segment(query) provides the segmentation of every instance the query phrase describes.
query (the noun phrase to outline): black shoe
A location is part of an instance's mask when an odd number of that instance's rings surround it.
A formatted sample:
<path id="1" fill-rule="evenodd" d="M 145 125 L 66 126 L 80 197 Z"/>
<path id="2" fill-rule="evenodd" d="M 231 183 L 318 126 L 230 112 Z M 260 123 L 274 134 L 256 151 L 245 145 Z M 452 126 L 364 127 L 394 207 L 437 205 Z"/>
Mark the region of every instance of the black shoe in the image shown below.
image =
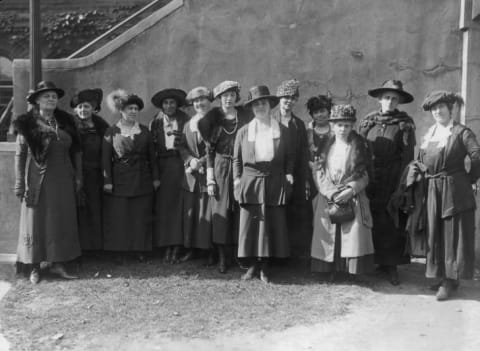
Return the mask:
<path id="1" fill-rule="evenodd" d="M 396 266 L 389 266 L 388 269 L 389 276 L 389 280 L 392 285 L 397 286 L 400 284 L 398 272 Z"/>
<path id="2" fill-rule="evenodd" d="M 193 249 L 189 249 L 186 254 L 179 259 L 180 262 L 184 262 L 188 261 L 193 258 L 193 253 L 194 253 Z"/>
<path id="3" fill-rule="evenodd" d="M 248 269 L 246 273 L 245 273 L 241 276 L 241 280 L 249 280 L 253 279 L 254 276 L 256 271 L 256 265 L 251 265 Z"/>
<path id="4" fill-rule="evenodd" d="M 167 247 L 163 261 L 165 263 L 170 263 L 172 259 L 172 249 L 171 247 Z"/>

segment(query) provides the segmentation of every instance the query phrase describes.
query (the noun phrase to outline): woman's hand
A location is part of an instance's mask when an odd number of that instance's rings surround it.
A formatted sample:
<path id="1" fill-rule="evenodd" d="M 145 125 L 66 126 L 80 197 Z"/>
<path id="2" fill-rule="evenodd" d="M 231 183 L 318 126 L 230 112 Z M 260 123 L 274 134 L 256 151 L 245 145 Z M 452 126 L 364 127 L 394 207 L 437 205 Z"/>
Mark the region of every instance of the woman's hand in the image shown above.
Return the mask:
<path id="1" fill-rule="evenodd" d="M 201 165 L 198 159 L 194 158 L 192 159 L 191 160 L 189 164 L 190 168 L 194 171 L 198 171 L 201 166 Z"/>
<path id="2" fill-rule="evenodd" d="M 154 190 L 157 190 L 160 186 L 161 183 L 160 180 L 154 180 L 153 183 Z"/>
<path id="3" fill-rule="evenodd" d="M 76 189 L 75 187 L 77 193 L 81 191 L 83 187 L 83 181 L 80 179 L 76 179 L 75 181 L 75 185 Z"/>
<path id="4" fill-rule="evenodd" d="M 288 174 L 285 176 L 287 181 L 290 185 L 293 185 L 294 181 L 293 175 L 289 174 Z"/>
<path id="5" fill-rule="evenodd" d="M 208 195 L 212 197 L 216 196 L 216 187 L 217 187 L 215 183 L 212 183 L 207 185 L 207 191 Z"/>
<path id="6" fill-rule="evenodd" d="M 309 199 L 311 194 L 310 184 L 307 180 L 305 186 L 305 197 L 307 201 Z"/>
<path id="7" fill-rule="evenodd" d="M 103 188 L 104 190 L 104 192 L 108 193 L 112 193 L 113 191 L 113 185 L 111 184 L 104 184 Z"/>
<path id="8" fill-rule="evenodd" d="M 336 195 L 335 195 L 333 200 L 337 203 L 344 203 L 350 200 L 354 196 L 354 192 L 352 188 L 350 187 L 348 187 L 346 188 Z"/>

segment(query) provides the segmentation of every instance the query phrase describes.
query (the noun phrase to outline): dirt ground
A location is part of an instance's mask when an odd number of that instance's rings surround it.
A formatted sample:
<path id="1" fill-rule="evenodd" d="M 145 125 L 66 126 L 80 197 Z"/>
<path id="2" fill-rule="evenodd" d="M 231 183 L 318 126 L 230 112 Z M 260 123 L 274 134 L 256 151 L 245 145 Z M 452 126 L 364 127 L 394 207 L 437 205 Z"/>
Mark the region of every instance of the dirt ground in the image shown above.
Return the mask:
<path id="1" fill-rule="evenodd" d="M 218 274 L 215 269 L 203 267 L 200 260 L 181 265 L 165 265 L 154 259 L 146 263 L 129 262 L 121 267 L 104 260 L 88 260 L 80 272 L 81 279 L 73 281 L 62 281 L 49 276 L 34 288 L 24 279 L 15 279 L 9 269 L 2 268 L 0 277 L 13 285 L 0 303 L 1 332 L 13 350 L 259 350 L 480 350 L 480 281 L 465 282 L 453 300 L 437 303 L 423 276 L 423 264 L 415 263 L 401 268 L 402 285 L 394 287 L 377 275 L 366 276 L 356 280 L 342 279 L 334 284 L 326 283 L 321 276 L 309 273 L 307 263 L 303 261 L 276 264 L 272 273 L 273 284 L 264 284 L 259 281 L 243 282 L 238 279 L 243 272 L 237 268 L 225 275 Z"/>

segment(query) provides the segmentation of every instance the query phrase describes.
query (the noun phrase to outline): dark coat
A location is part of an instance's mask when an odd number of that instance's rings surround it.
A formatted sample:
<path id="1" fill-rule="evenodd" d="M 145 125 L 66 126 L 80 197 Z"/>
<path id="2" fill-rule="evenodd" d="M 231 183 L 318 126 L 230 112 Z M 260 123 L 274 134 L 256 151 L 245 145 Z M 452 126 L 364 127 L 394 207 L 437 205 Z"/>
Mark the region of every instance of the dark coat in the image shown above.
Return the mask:
<path id="1" fill-rule="evenodd" d="M 238 131 L 235 143 L 233 161 L 233 179 L 240 178 L 240 184 L 238 187 L 237 199 L 240 204 L 264 204 L 268 206 L 275 206 L 286 205 L 290 186 L 286 180 L 286 174 L 293 174 L 294 160 L 294 151 L 290 146 L 291 144 L 289 138 L 290 134 L 287 128 L 280 124 L 280 137 L 274 140 L 274 158 L 269 162 L 263 162 L 257 163 L 255 160 L 255 143 L 248 141 L 248 137 L 249 123 Z"/>
<path id="2" fill-rule="evenodd" d="M 293 204 L 305 202 L 305 187 L 309 172 L 309 149 L 307 131 L 304 123 L 302 120 L 292 113 L 292 117 L 288 126 L 290 145 L 294 152 L 294 183 L 292 197 Z M 280 111 L 276 110 L 273 115 L 276 120 L 281 123 Z"/>
<path id="3" fill-rule="evenodd" d="M 145 195 L 153 192 L 153 180 L 158 180 L 159 176 L 157 163 L 155 157 L 154 147 L 152 142 L 151 135 L 147 127 L 140 124 L 141 133 L 134 136 L 133 140 L 130 138 L 122 136 L 118 126 L 113 126 L 107 129 L 102 146 L 102 165 L 104 177 L 104 184 L 113 184 L 113 195 L 118 196 L 129 197 Z"/>
<path id="4" fill-rule="evenodd" d="M 149 127 L 151 134 L 156 156 L 159 157 L 168 152 L 165 145 L 164 122 L 164 117 L 155 116 L 151 122 Z M 185 124 L 190 118 L 186 113 L 180 110 L 177 110 L 174 117 L 171 118 L 176 118 L 178 126 L 178 131 L 175 136 L 174 145 L 179 145 L 181 140 L 181 135 Z"/>
<path id="5" fill-rule="evenodd" d="M 191 126 L 191 120 L 185 124 L 179 150 L 186 170 L 188 170 L 190 162 L 194 158 L 198 159 L 203 169 L 203 173 L 196 171 L 186 172 L 183 183 L 184 189 L 193 192 L 196 186 L 199 186 L 201 192 L 206 192 L 206 161 L 207 157 L 206 150 L 206 146 L 198 131 L 192 131 Z"/>
<path id="6" fill-rule="evenodd" d="M 475 136 L 470 129 L 458 123 L 454 123 L 451 136 L 445 148 L 443 164 L 441 165 L 441 169 L 436 175 L 428 174 L 434 178 L 429 181 L 441 182 L 442 192 L 441 205 L 442 203 L 441 214 L 442 218 L 446 218 L 475 208 L 476 204 L 471 185 L 480 177 L 480 147 L 476 140 Z M 471 161 L 471 168 L 469 173 L 466 172 L 464 161 L 467 154 Z M 422 163 L 425 156 L 425 150 L 421 149 L 419 155 L 419 159 Z"/>
<path id="7" fill-rule="evenodd" d="M 19 134 L 17 138 L 17 148 L 15 156 L 15 163 L 16 179 L 14 187 L 15 193 L 19 196 L 24 196 L 27 206 L 35 206 L 38 202 L 41 187 L 47 167 L 46 159 L 49 147 L 52 140 L 57 137 L 55 129 L 44 123 L 40 117 L 35 116 L 36 111 L 32 110 L 24 114 L 19 116 L 13 123 L 16 132 Z M 72 165 L 75 165 L 74 159 L 74 155 L 81 152 L 80 140 L 73 116 L 62 110 L 56 108 L 54 115 L 58 128 L 64 130 L 70 135 L 72 142 L 69 152 L 72 160 Z M 30 162 L 33 160 L 39 169 L 39 172 L 29 172 L 25 182 L 26 169 L 30 169 Z"/>

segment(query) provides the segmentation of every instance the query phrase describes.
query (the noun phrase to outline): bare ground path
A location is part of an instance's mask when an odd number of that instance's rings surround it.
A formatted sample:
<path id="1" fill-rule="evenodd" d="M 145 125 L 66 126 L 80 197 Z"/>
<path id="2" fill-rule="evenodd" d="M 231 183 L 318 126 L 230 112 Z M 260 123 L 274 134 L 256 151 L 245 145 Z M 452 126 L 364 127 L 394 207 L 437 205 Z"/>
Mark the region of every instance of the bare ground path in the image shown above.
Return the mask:
<path id="1" fill-rule="evenodd" d="M 402 285 L 394 287 L 374 276 L 365 277 L 358 283 L 347 282 L 331 285 L 318 282 L 318 278 L 307 274 L 302 278 L 295 278 L 292 286 L 288 280 L 289 272 L 286 277 L 279 277 L 279 284 L 266 288 L 258 282 L 245 286 L 236 282 L 238 272 L 232 273 L 231 279 L 220 282 L 233 291 L 238 291 L 238 304 L 243 305 L 243 294 L 248 295 L 247 302 L 262 300 L 262 294 L 275 301 L 275 308 L 268 306 L 262 309 L 265 302 L 251 307 L 262 315 L 248 314 L 244 319 L 232 313 L 230 324 L 226 327 L 203 319 L 201 309 L 189 315 L 186 308 L 174 320 L 159 314 L 157 321 L 145 314 L 146 325 L 142 325 L 142 319 L 132 319 L 143 327 L 126 330 L 119 327 L 103 329 L 97 325 L 101 333 L 79 328 L 59 329 L 66 334 L 54 342 L 46 342 L 45 336 L 40 343 L 19 343 L 11 338 L 18 337 L 28 341 L 11 318 L 7 319 L 9 326 L 2 326 L 13 346 L 12 350 L 29 350 L 32 345 L 42 346 L 37 349 L 66 350 L 193 350 L 197 351 L 232 350 L 361 350 L 438 350 L 473 351 L 480 350 L 480 280 L 464 283 L 454 299 L 444 302 L 437 302 L 423 277 L 423 266 L 417 263 L 401 268 Z M 203 289 L 205 296 L 210 288 L 219 289 L 218 279 L 210 280 L 211 276 L 180 279 L 174 275 L 163 278 L 162 284 L 173 286 L 190 283 Z M 13 283 L 20 295 L 25 294 L 26 298 L 17 303 L 42 304 L 27 293 L 30 287 L 25 283 Z M 205 314 L 215 319 L 229 304 L 218 310 L 205 305 Z M 250 311 L 248 302 L 235 313 Z M 16 307 L 15 300 L 9 295 L 3 299 Z M 207 330 L 196 330 L 196 322 L 204 324 Z M 46 288 L 49 284 L 54 287 L 59 282 L 44 282 Z M 54 330 L 48 330 L 46 338 L 50 340 Z M 51 306 L 57 319 L 60 310 Z M 224 291 L 211 296 L 225 297 Z M 113 323 L 106 314 L 104 323 Z M 43 299 L 43 304 L 49 304 L 48 299 Z M 261 295 L 255 295 L 255 291 L 260 291 Z M 296 316 L 296 309 L 302 312 Z M 174 329 L 167 329 L 166 324 Z"/>

